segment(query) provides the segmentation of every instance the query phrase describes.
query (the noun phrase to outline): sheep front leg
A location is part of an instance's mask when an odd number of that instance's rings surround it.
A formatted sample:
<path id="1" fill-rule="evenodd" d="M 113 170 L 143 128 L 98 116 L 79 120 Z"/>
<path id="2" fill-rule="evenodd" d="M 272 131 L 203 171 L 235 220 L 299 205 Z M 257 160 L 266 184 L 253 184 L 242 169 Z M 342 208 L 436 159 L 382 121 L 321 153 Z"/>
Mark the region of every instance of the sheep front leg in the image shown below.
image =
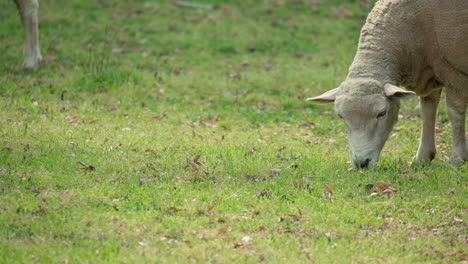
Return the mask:
<path id="1" fill-rule="evenodd" d="M 447 104 L 449 116 L 452 127 L 452 152 L 449 161 L 452 164 L 457 164 L 468 160 L 468 149 L 466 144 L 465 123 L 465 118 L 467 106 L 468 103 L 463 99 L 463 95 L 457 94 L 456 90 L 452 89 L 447 89 Z"/>
<path id="2" fill-rule="evenodd" d="M 420 142 L 416 157 L 416 161 L 425 162 L 431 162 L 434 158 L 436 153 L 435 138 L 435 124 L 438 106 L 440 98 L 441 93 L 441 89 L 437 89 L 428 95 L 420 98 L 420 109 L 422 120 L 422 135 L 420 139 Z"/>
<path id="3" fill-rule="evenodd" d="M 35 69 L 38 65 L 42 58 L 39 47 L 38 32 L 38 9 L 39 5 L 38 0 L 14 0 L 21 18 L 25 31 L 24 61 L 23 68 L 25 71 L 29 71 Z"/>

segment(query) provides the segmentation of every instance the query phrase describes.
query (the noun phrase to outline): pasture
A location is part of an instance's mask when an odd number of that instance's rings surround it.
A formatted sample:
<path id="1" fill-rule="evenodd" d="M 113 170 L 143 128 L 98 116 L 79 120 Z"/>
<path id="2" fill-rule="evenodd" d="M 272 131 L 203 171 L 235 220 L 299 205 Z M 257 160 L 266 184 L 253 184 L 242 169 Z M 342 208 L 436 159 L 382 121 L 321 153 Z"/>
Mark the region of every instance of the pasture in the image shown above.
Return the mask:
<path id="1" fill-rule="evenodd" d="M 420 124 L 417 98 L 403 101 L 399 121 L 384 148 L 379 165 L 367 170 L 355 170 L 350 167 L 345 127 L 329 105 L 314 105 L 304 100 L 337 86 L 344 79 L 355 52 L 360 29 L 372 4 L 365 1 L 338 0 L 192 1 L 203 5 L 192 6 L 180 1 L 84 1 L 78 0 L 62 1 L 42 0 L 39 9 L 40 45 L 44 60 L 37 72 L 22 72 L 23 29 L 12 1 L 0 1 L 0 263 L 412 263 L 446 263 L 467 262 L 467 164 L 456 167 L 447 164 L 451 138 L 445 102 L 441 103 L 437 124 L 437 158 L 429 165 L 412 165 L 420 134 Z M 391 185 L 390 194 L 378 194 L 379 182 Z"/>

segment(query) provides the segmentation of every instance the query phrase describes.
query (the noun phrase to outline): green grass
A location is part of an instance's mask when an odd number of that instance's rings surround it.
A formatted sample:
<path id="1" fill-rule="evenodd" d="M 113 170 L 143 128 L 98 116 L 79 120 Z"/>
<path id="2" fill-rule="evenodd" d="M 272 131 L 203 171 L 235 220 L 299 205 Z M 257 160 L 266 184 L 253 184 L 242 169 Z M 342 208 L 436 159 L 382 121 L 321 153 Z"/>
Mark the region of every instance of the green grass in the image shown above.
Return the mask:
<path id="1" fill-rule="evenodd" d="M 416 98 L 403 102 L 402 118 L 397 125 L 400 129 L 387 142 L 378 166 L 369 170 L 349 171 L 346 131 L 331 107 L 308 104 L 304 99 L 335 87 L 343 80 L 354 55 L 359 32 L 370 6 L 363 1 L 198 1 L 216 5 L 214 9 L 181 8 L 168 1 L 59 1 L 43 0 L 40 7 L 40 39 L 44 62 L 40 70 L 26 74 L 21 71 L 23 32 L 12 1 L 0 2 L 0 263 L 141 263 L 145 262 L 276 263 L 455 263 L 466 257 L 467 230 L 467 164 L 454 168 L 447 164 L 451 138 L 445 105 L 439 111 L 438 158 L 429 166 L 408 165 L 416 151 L 420 131 Z M 365 185 L 382 180 L 398 190 L 398 195 L 370 197 Z M 324 184 L 332 185 L 334 192 L 331 200 L 324 199 Z M 94 166 L 95 170 L 85 169 L 78 161 Z"/>

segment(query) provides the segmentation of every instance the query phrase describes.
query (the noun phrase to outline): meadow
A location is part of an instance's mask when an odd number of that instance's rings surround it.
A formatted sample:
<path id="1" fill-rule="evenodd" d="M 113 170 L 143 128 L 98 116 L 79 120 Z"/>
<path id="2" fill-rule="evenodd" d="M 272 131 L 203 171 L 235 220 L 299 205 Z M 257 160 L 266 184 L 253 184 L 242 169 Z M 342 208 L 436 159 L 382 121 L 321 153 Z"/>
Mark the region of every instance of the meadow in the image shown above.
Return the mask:
<path id="1" fill-rule="evenodd" d="M 398 124 L 384 148 L 379 165 L 367 170 L 355 170 L 349 165 L 346 130 L 330 105 L 313 105 L 304 100 L 337 86 L 344 79 L 355 52 L 360 29 L 374 1 L 328 0 L 208 0 L 188 2 L 159 0 L 43 1 L 39 2 L 40 40 L 44 60 L 37 72 L 25 73 L 21 69 L 24 33 L 13 1 L 0 1 L 0 263 L 406 263 L 467 263 L 467 164 L 455 167 L 447 163 L 451 147 L 451 134 L 445 103 L 441 103 L 437 124 L 437 157 L 430 165 L 412 164 L 421 132 L 417 97 L 403 101 Z M 388 195 L 374 192 L 384 183 L 393 189 Z"/>

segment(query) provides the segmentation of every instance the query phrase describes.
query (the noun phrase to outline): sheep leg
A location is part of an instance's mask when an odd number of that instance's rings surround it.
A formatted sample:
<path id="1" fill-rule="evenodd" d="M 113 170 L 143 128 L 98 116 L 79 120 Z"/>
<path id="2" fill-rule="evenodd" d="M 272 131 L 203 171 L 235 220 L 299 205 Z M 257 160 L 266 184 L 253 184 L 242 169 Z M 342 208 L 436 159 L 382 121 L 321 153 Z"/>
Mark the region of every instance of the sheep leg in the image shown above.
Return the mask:
<path id="1" fill-rule="evenodd" d="M 438 106 L 440 98 L 441 93 L 441 89 L 437 89 L 428 95 L 420 98 L 420 109 L 422 120 L 422 135 L 420 139 L 420 142 L 416 157 L 416 161 L 427 162 L 431 162 L 434 158 L 436 153 L 435 138 L 435 124 Z"/>
<path id="2" fill-rule="evenodd" d="M 24 71 L 30 71 L 37 67 L 37 66 L 42 59 L 42 57 L 40 53 L 38 35 L 38 9 L 39 5 L 38 0 L 14 0 L 21 18 L 25 31 L 24 61 L 23 66 Z"/>
<path id="3" fill-rule="evenodd" d="M 447 104 L 449 116 L 452 127 L 452 136 L 453 140 L 452 145 L 452 152 L 449 161 L 452 164 L 456 164 L 468 161 L 468 149 L 466 144 L 465 121 L 466 111 L 467 107 L 467 103 L 459 93 L 454 89 L 447 89 Z"/>

